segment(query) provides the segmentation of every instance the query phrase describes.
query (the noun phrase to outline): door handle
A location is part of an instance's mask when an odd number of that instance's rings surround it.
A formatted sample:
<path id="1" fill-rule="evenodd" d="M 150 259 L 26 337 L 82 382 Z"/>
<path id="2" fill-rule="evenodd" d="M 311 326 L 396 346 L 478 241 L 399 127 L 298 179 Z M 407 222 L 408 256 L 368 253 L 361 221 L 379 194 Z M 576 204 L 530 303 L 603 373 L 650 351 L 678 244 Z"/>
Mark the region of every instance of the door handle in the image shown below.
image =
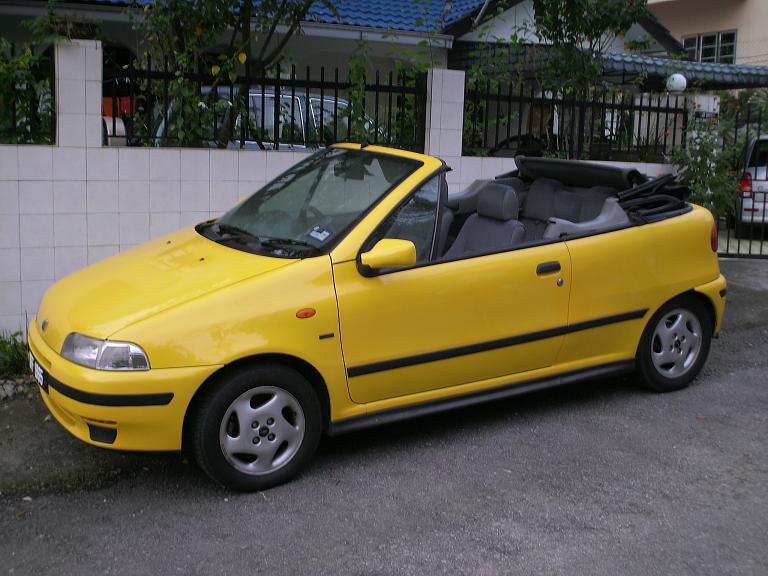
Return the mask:
<path id="1" fill-rule="evenodd" d="M 559 272 L 561 268 L 560 262 L 556 261 L 541 263 L 537 266 L 536 271 L 537 275 L 541 276 Z"/>

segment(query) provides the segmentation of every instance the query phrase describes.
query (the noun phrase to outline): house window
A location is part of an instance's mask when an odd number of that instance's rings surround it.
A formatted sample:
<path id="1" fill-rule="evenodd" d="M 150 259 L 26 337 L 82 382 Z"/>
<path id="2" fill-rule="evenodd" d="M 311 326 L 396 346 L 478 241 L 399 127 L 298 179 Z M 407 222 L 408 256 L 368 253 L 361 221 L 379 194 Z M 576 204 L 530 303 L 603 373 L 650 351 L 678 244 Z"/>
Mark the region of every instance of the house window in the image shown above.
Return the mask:
<path id="1" fill-rule="evenodd" d="M 720 32 L 701 34 L 683 38 L 683 44 L 689 59 L 694 61 L 731 64 L 735 63 L 736 31 L 730 31 L 726 32 Z"/>

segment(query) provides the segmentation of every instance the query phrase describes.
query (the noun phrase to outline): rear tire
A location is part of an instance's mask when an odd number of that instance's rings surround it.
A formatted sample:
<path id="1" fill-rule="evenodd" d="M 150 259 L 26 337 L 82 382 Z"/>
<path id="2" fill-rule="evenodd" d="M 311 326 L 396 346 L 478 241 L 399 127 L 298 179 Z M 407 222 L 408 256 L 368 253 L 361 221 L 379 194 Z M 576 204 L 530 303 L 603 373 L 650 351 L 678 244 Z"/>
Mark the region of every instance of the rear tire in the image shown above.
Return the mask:
<path id="1" fill-rule="evenodd" d="M 737 216 L 734 220 L 734 225 L 733 229 L 735 238 L 740 239 L 748 238 L 750 230 L 749 224 L 743 223 Z"/>
<path id="2" fill-rule="evenodd" d="M 287 366 L 268 364 L 245 366 L 224 374 L 200 403 L 192 429 L 192 448 L 198 465 L 214 480 L 232 489 L 243 491 L 262 490 L 285 482 L 296 476 L 315 454 L 322 431 L 322 414 L 319 401 L 312 387 L 301 374 Z"/>
<path id="3" fill-rule="evenodd" d="M 697 376 L 705 363 L 710 349 L 713 327 L 711 316 L 704 303 L 692 296 L 684 295 L 669 301 L 656 312 L 646 326 L 637 351 L 636 360 L 638 378 L 644 386 L 658 392 L 669 392 L 687 387 Z"/>

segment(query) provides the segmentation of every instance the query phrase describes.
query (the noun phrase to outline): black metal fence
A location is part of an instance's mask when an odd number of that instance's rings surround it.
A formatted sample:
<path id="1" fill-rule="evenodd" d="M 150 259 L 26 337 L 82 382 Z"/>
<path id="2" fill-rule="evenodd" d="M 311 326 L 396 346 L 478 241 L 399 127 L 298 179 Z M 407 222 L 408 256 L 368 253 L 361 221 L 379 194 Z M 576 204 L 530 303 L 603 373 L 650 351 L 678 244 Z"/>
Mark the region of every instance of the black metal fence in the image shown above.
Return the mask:
<path id="1" fill-rule="evenodd" d="M 718 220 L 719 237 L 718 242 L 718 251 L 721 256 L 748 258 L 768 258 L 768 239 L 765 234 L 768 217 L 766 210 L 766 201 L 768 194 L 768 134 L 764 130 L 764 120 L 768 121 L 763 106 L 752 106 L 748 105 L 744 108 L 725 109 L 718 120 L 724 123 L 724 132 L 719 142 L 723 154 L 733 154 L 733 171 L 734 189 L 732 202 Z"/>
<path id="2" fill-rule="evenodd" d="M 294 65 L 288 72 L 275 69 L 229 75 L 217 70 L 202 70 L 194 74 L 180 74 L 169 71 L 168 66 L 154 67 L 150 64 L 140 70 L 131 65 L 105 70 L 104 109 L 108 117 L 105 130 L 108 143 L 135 146 L 187 146 L 255 149 L 314 149 L 341 141 L 362 141 L 418 151 L 423 151 L 426 113 L 426 74 L 407 70 L 374 73 L 372 77 L 321 67 L 314 71 L 307 67 L 299 73 Z"/>
<path id="3" fill-rule="evenodd" d="M 53 144 L 56 139 L 55 72 L 52 47 L 40 55 L 11 44 L 0 44 L 0 59 L 6 60 L 0 68 L 2 75 L 0 82 L 0 144 Z"/>
<path id="4" fill-rule="evenodd" d="M 513 157 L 518 154 L 589 160 L 674 163 L 680 152 L 695 158 L 704 174 L 694 200 L 710 207 L 718 217 L 719 240 L 718 251 L 721 256 L 768 258 L 766 199 L 768 192 L 768 135 L 763 127 L 766 104 L 745 107 L 736 100 L 725 102 L 723 110 L 699 108 L 696 97 L 661 94 L 641 94 L 628 90 L 600 90 L 579 94 L 558 94 L 529 85 L 486 81 L 480 84 L 469 80 L 465 93 L 463 154 Z M 717 161 L 707 159 L 698 147 L 714 149 Z M 707 173 L 712 162 L 711 181 Z"/>
<path id="5" fill-rule="evenodd" d="M 472 155 L 513 156 L 517 154 L 557 156 L 567 158 L 601 160 L 663 162 L 675 147 L 685 146 L 688 120 L 688 99 L 682 96 L 636 94 L 622 91 L 595 90 L 585 93 L 558 93 L 519 83 L 488 82 L 482 83 L 469 82 L 465 95 L 463 153 Z"/>

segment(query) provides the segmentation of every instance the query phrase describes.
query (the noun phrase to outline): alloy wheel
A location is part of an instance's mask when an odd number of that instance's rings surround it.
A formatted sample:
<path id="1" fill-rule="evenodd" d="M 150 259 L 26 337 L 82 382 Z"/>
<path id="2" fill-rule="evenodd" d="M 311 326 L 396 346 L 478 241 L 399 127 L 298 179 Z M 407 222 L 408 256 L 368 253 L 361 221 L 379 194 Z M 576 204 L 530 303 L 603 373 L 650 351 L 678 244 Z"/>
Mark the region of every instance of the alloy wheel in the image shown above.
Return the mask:
<path id="1" fill-rule="evenodd" d="M 687 373 L 695 364 L 701 350 L 702 340 L 702 330 L 701 325 L 696 315 L 686 309 L 680 308 L 671 311 L 663 316 L 655 328 L 651 345 L 651 355 L 654 366 L 659 373 L 668 378 L 677 378 Z"/>
<path id="2" fill-rule="evenodd" d="M 219 440 L 222 452 L 226 460 L 239 471 L 251 475 L 265 475 L 283 467 L 296 455 L 304 439 L 306 425 L 304 413 L 297 399 L 289 391 L 268 385 L 250 389 L 235 399 L 226 411 L 220 425 Z"/>

